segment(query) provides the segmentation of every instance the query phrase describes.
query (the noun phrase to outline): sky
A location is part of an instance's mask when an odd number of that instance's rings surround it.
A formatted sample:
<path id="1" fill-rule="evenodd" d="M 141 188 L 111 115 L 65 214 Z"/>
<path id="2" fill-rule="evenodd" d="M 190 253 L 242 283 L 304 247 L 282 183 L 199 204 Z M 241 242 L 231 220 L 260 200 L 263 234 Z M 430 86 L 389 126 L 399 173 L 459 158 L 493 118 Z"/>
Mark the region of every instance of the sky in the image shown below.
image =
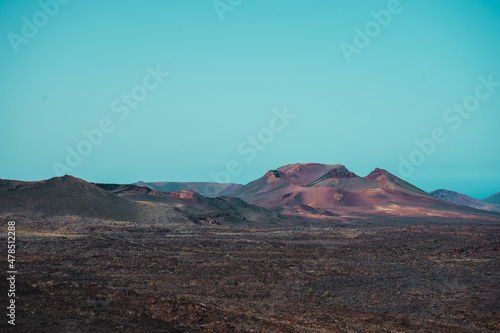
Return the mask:
<path id="1" fill-rule="evenodd" d="M 354 1 L 321 0 L 313 1 L 224 0 L 188 1 L 74 0 L 0 1 L 0 152 L 0 179 L 39 180 L 69 174 L 93 182 L 128 183 L 139 181 L 219 181 L 245 184 L 285 164 L 310 162 L 343 165 L 362 177 L 378 166 L 427 191 L 443 188 L 481 199 L 500 191 L 500 1 L 477 0 L 452 2 L 424 0 Z"/>

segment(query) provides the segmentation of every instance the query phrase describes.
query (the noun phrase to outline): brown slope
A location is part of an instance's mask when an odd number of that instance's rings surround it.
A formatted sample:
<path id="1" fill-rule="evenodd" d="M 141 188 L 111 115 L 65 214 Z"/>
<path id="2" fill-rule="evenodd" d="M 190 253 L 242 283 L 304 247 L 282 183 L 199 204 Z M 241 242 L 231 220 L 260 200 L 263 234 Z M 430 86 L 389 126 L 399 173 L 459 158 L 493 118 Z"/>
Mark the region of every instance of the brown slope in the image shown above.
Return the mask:
<path id="1" fill-rule="evenodd" d="M 163 192 L 145 187 L 135 185 L 123 184 L 95 184 L 99 187 L 115 195 L 136 201 L 143 201 L 162 204 L 177 208 L 194 215 L 199 219 L 209 219 L 213 221 L 215 216 L 219 222 L 224 221 L 240 222 L 251 221 L 280 220 L 281 216 L 264 208 L 254 205 L 249 204 L 239 198 L 225 197 L 221 196 L 216 198 L 206 197 L 195 191 L 191 190 L 183 190 L 167 192 Z"/>
<path id="2" fill-rule="evenodd" d="M 66 175 L 62 177 L 56 177 L 45 181 L 20 183 L 16 181 L 10 181 L 4 182 L 3 191 L 0 192 L 0 213 L 7 214 L 17 214 L 28 215 L 37 213 L 47 217 L 68 215 L 84 217 L 131 221 L 136 219 L 140 208 L 138 204 L 129 200 L 118 197 L 96 186 L 81 179 Z"/>
<path id="3" fill-rule="evenodd" d="M 405 181 L 383 169 L 377 168 L 364 178 L 372 181 L 376 181 L 377 185 L 377 188 L 385 189 L 389 189 L 398 191 L 417 196 L 425 197 L 430 199 L 431 197 L 428 193 Z"/>
<path id="4" fill-rule="evenodd" d="M 119 194 L 132 200 L 143 201 L 166 204 L 172 207 L 175 207 L 191 214 L 196 220 L 203 221 L 231 222 L 271 222 L 274 220 L 281 220 L 281 216 L 262 207 L 249 204 L 242 200 L 237 198 L 227 197 L 218 197 L 216 198 L 206 197 L 192 190 L 182 190 L 173 192 L 166 192 L 152 191 L 145 194 L 126 192 Z"/>
<path id="5" fill-rule="evenodd" d="M 232 195 L 238 197 L 250 202 L 271 202 L 284 195 L 295 192 L 314 191 L 312 188 L 332 188 L 351 192 L 354 191 L 363 191 L 387 189 L 422 197 L 432 198 L 429 194 L 406 182 L 386 171 L 378 168 L 365 177 L 360 177 L 350 171 L 342 165 L 338 164 L 331 165 L 315 164 L 293 164 L 269 171 L 262 177 L 248 184 Z"/>
<path id="6" fill-rule="evenodd" d="M 133 185 L 136 185 L 142 187 L 147 187 L 153 190 L 157 190 L 161 192 L 171 192 L 183 190 L 192 190 L 197 192 L 205 196 L 210 197 L 227 196 L 231 196 L 235 192 L 240 189 L 244 185 L 229 183 L 198 182 L 145 182 L 139 181 Z"/>
<path id="7" fill-rule="evenodd" d="M 0 192 L 9 190 L 22 189 L 20 188 L 30 187 L 38 183 L 44 182 L 42 181 L 20 181 L 16 180 L 0 179 Z"/>
<path id="8" fill-rule="evenodd" d="M 343 166 L 339 164 L 339 166 L 329 171 L 317 179 L 306 185 L 306 187 L 333 187 L 333 188 L 351 191 L 371 189 L 376 188 L 377 183 L 373 181 L 360 177 L 349 171 Z"/>
<path id="9" fill-rule="evenodd" d="M 294 164 L 269 171 L 262 177 L 250 183 L 239 190 L 233 195 L 248 202 L 268 208 L 290 214 L 299 212 L 302 216 L 314 211 L 326 213 L 353 214 L 374 214 L 404 216 L 451 216 L 456 217 L 466 214 L 477 214 L 478 212 L 440 201 L 418 188 L 388 172 L 378 168 L 365 177 L 360 177 L 351 172 L 341 165 L 303 164 Z"/>
<path id="10" fill-rule="evenodd" d="M 98 183 L 93 184 L 106 191 L 119 196 L 126 195 L 140 195 L 144 194 L 151 195 L 158 195 L 159 191 L 148 188 L 150 187 L 145 187 L 129 184 L 120 184 Z"/>
<path id="11" fill-rule="evenodd" d="M 268 171 L 265 175 L 258 179 L 249 183 L 231 195 L 240 198 L 248 202 L 255 202 L 264 203 L 272 201 L 285 194 L 300 190 L 300 188 L 320 178 L 329 172 L 344 167 L 340 165 L 328 165 L 313 163 L 307 164 L 300 163 L 283 166 L 277 169 Z"/>
<path id="12" fill-rule="evenodd" d="M 390 189 L 414 195 L 426 197 L 430 197 L 428 193 L 399 178 L 385 170 L 377 168 L 365 177 L 360 177 L 349 171 L 343 166 L 341 166 L 330 171 L 318 179 L 305 186 L 310 187 L 331 187 L 342 190 L 351 191 L 362 191 L 378 189 Z"/>
<path id="13" fill-rule="evenodd" d="M 328 165 L 315 163 L 299 163 L 295 164 L 291 164 L 281 167 L 276 170 L 292 183 L 296 185 L 306 186 L 310 183 L 318 179 L 327 174 L 331 177 L 341 177 L 343 178 L 356 177 L 356 175 L 346 169 L 343 165 L 337 164 Z"/>

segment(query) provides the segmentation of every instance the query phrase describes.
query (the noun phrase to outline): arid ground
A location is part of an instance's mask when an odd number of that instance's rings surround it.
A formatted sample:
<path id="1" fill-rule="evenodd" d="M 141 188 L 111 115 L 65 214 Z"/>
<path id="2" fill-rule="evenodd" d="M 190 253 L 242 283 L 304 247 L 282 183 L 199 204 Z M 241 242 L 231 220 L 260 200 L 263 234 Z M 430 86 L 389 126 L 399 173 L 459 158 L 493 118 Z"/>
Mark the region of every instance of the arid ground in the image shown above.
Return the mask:
<path id="1" fill-rule="evenodd" d="M 27 219 L 17 221 L 17 296 L 16 331 L 25 332 L 494 332 L 500 331 L 500 229 L 497 223 L 486 221 L 384 217 L 333 223 L 295 223 L 291 225 L 211 225 L 207 224 L 137 225 L 127 222 L 93 223 L 91 219 L 70 221 L 60 216 L 44 222 L 44 227 Z M 5 318 L 0 327 L 2 331 L 10 331 Z M 8 288 L 4 277 L 0 287 L 2 292 Z"/>

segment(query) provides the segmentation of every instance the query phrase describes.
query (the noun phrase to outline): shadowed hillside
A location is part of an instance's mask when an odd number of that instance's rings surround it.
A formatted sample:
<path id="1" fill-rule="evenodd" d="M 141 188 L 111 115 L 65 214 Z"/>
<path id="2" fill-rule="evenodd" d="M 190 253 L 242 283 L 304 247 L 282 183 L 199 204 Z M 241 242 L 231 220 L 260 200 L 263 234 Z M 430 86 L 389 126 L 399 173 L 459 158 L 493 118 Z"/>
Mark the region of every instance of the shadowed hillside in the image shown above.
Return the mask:
<path id="1" fill-rule="evenodd" d="M 81 179 L 66 175 L 39 182 L 30 182 L 2 181 L 0 195 L 0 212 L 7 213 L 27 214 L 40 213 L 47 217 L 54 216 L 70 215 L 84 217 L 90 217 L 107 219 L 132 221 L 137 220 L 140 206 L 136 203 L 126 199 L 118 197 L 96 186 Z"/>
<path id="2" fill-rule="evenodd" d="M 439 189 L 434 191 L 430 192 L 431 195 L 438 199 L 455 204 L 474 208 L 494 212 L 500 212 L 500 205 L 493 204 L 473 198 L 457 192 Z"/>
<path id="3" fill-rule="evenodd" d="M 142 187 L 147 187 L 153 190 L 157 190 L 163 192 L 171 192 L 183 190 L 192 190 L 197 192 L 207 197 L 230 196 L 244 185 L 229 183 L 198 182 L 150 182 L 146 183 L 141 181 L 133 184 Z"/>
<path id="4" fill-rule="evenodd" d="M 482 200 L 485 202 L 493 204 L 500 204 L 500 192 L 497 192 L 497 193 Z"/>

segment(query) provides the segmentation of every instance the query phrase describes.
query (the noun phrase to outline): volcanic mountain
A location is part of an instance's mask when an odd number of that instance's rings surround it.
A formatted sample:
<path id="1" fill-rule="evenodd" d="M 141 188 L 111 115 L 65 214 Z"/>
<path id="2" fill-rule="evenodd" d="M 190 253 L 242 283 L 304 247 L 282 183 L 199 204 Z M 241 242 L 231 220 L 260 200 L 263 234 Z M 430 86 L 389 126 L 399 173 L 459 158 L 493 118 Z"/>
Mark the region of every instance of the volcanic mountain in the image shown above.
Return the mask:
<path id="1" fill-rule="evenodd" d="M 470 197 L 460 193 L 443 189 L 440 189 L 430 192 L 431 195 L 438 199 L 439 199 L 456 204 L 483 210 L 495 212 L 500 212 L 500 205 L 496 204 L 492 204 L 487 202 Z"/>
<path id="2" fill-rule="evenodd" d="M 59 177 L 37 182 L 25 182 L 9 180 L 0 180 L 0 217 L 12 214 L 46 217 L 61 216 L 74 216 L 104 220 L 123 221 L 160 225 L 170 221 L 179 224 L 192 222 L 199 223 L 237 223 L 258 222 L 267 223 L 303 221 L 300 217 L 345 220 L 351 218 L 366 218 L 371 216 L 434 217 L 481 219 L 499 219 L 498 214 L 457 205 L 440 200 L 384 170 L 377 168 L 365 177 L 360 177 L 340 164 L 331 165 L 308 163 L 304 164 L 290 164 L 268 172 L 260 178 L 245 185 L 205 183 L 179 183 L 183 186 L 201 187 L 212 186 L 212 194 L 219 192 L 233 193 L 229 196 L 208 197 L 189 189 L 165 192 L 132 184 L 95 184 L 70 176 Z M 173 183 L 161 183 L 167 187 Z"/>
<path id="3" fill-rule="evenodd" d="M 262 221 L 268 223 L 282 219 L 279 214 L 258 206 L 248 204 L 240 199 L 223 197 L 209 198 L 191 190 L 184 190 L 173 192 L 162 192 L 145 187 L 128 184 L 95 184 L 67 175 L 37 182 L 25 182 L 13 180 L 0 180 L 0 216 L 20 216 L 39 221 L 56 217 L 68 217 L 91 218 L 106 221 L 128 221 L 143 224 L 159 224 L 214 223 L 242 223 Z"/>
<path id="4" fill-rule="evenodd" d="M 246 185 L 232 195 L 247 202 L 288 214 L 307 216 L 316 216 L 321 215 L 328 216 L 337 215 L 346 216 L 371 214 L 405 216 L 427 216 L 460 217 L 462 213 L 469 214 L 478 211 L 462 211 L 467 208 L 453 205 L 436 199 L 429 194 L 386 171 L 377 168 L 365 177 L 359 177 L 342 165 L 338 164 L 330 165 L 311 163 L 305 164 L 290 164 L 268 172 L 260 178 Z"/>
<path id="5" fill-rule="evenodd" d="M 129 221 L 137 219 L 140 205 L 134 202 L 116 196 L 96 186 L 81 179 L 66 175 L 62 177 L 57 177 L 37 182 L 26 182 L 7 180 L 0 181 L 0 212 L 4 213 L 31 214 L 41 214 L 46 217 L 67 215 Z"/>
<path id="6" fill-rule="evenodd" d="M 164 192 L 141 186 L 126 184 L 94 184 L 97 186 L 115 195 L 135 201 L 155 203 L 177 208 L 190 214 L 196 220 L 214 222 L 218 220 L 237 222 L 267 220 L 271 223 L 273 219 L 281 219 L 281 215 L 258 206 L 249 204 L 240 199 L 228 197 L 220 196 L 216 198 L 206 197 L 195 191 L 191 190 L 181 190 L 169 192 Z"/>
<path id="7" fill-rule="evenodd" d="M 497 193 L 490 196 L 482 200 L 485 201 L 483 202 L 494 204 L 500 204 L 500 192 L 497 192 Z"/>
<path id="8" fill-rule="evenodd" d="M 134 184 L 141 187 L 145 187 L 162 192 L 171 192 L 183 190 L 192 190 L 197 192 L 204 196 L 209 197 L 230 196 L 244 185 L 229 183 L 198 182 L 144 182 L 140 181 Z"/>

